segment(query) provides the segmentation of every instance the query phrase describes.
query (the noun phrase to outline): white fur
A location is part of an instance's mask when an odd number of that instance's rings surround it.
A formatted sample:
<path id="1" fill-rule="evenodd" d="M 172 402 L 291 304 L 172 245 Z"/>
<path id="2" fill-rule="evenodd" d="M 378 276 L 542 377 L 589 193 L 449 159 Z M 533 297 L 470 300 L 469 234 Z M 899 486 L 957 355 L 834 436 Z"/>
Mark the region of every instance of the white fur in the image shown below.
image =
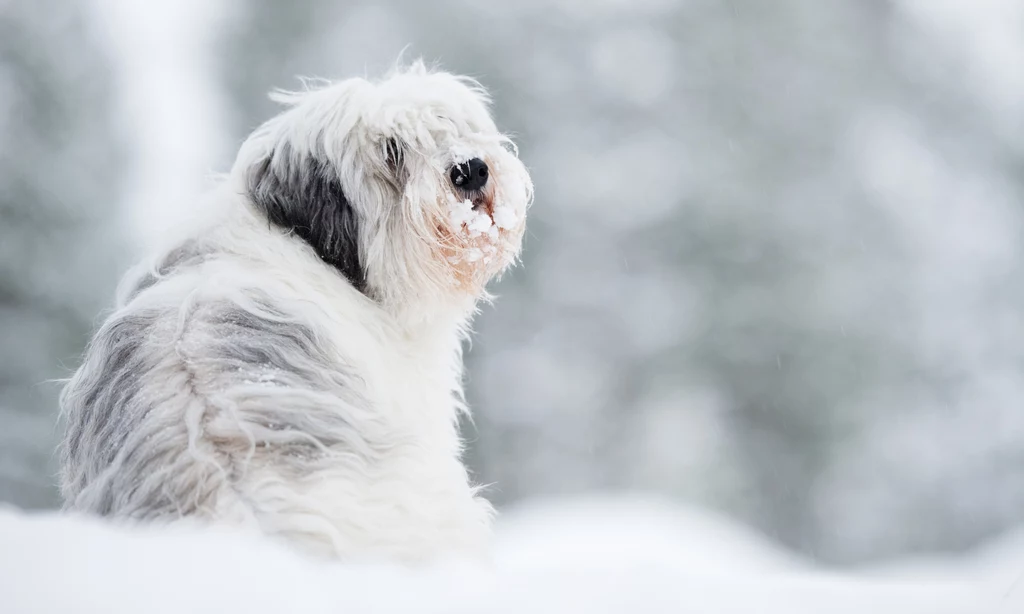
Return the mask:
<path id="1" fill-rule="evenodd" d="M 457 423 L 463 405 L 461 345 L 487 282 L 516 260 L 533 191 L 529 176 L 489 116 L 483 91 L 469 80 L 426 69 L 418 63 L 377 83 L 355 78 L 297 94 L 278 95 L 289 107 L 256 131 L 244 142 L 229 176 L 210 194 L 193 226 L 130 273 L 122 283 L 116 308 L 93 339 L 83 364 L 66 386 L 61 405 L 69 427 L 62 449 L 62 485 L 67 508 L 120 518 L 163 522 L 188 519 L 252 527 L 312 553 L 349 558 L 385 558 L 412 561 L 448 554 L 476 556 L 486 553 L 492 509 L 467 478 Z M 359 220 L 358 251 L 367 277 L 362 293 L 297 235 L 269 223 L 250 197 L 252 171 L 271 155 L 270 167 L 303 180 L 310 158 L 328 162 Z M 475 230 L 450 213 L 463 199 L 447 178 L 451 166 L 473 156 L 484 158 L 492 170 L 484 199 L 495 213 L 493 228 Z M 402 149 L 400 163 L 389 157 L 388 140 Z"/>

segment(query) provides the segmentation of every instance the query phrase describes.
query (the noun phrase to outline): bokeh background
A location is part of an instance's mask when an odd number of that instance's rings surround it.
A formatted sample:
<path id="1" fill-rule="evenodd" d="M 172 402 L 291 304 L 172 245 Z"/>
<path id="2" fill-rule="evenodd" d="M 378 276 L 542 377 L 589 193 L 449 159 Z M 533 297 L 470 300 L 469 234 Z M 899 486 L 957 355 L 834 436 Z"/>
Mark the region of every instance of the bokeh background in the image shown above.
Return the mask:
<path id="1" fill-rule="evenodd" d="M 0 0 L 0 499 L 27 509 L 56 507 L 57 378 L 66 377 L 110 301 L 118 276 L 219 171 L 226 170 L 242 137 L 275 111 L 266 91 L 299 86 L 298 76 L 380 75 L 404 53 L 480 79 L 495 95 L 498 124 L 514 134 L 537 185 L 523 265 L 494 288 L 501 299 L 482 313 L 468 360 L 467 387 L 476 420 L 465 427 L 473 473 L 503 510 L 525 502 L 597 492 L 653 493 L 745 523 L 782 546 L 826 565 L 856 565 L 920 553 L 957 554 L 1024 522 L 1024 19 L 1019 0 L 740 0 L 296 1 L 188 0 Z"/>

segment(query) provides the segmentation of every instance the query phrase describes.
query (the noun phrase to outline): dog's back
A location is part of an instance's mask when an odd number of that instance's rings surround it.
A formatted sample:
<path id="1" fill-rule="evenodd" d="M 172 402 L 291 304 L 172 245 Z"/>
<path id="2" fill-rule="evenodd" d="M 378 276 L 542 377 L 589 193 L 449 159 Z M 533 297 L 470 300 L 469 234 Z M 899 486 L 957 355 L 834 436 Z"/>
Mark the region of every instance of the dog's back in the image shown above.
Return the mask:
<path id="1" fill-rule="evenodd" d="M 445 551 L 479 552 L 486 539 L 490 507 L 475 496 L 458 457 L 459 443 L 453 420 L 431 421 L 431 415 L 451 413 L 455 398 L 450 364 L 425 374 L 411 364 L 420 342 L 406 343 L 373 316 L 363 297 L 290 237 L 236 217 L 230 227 L 186 240 L 150 265 L 140 267 L 125 279 L 122 301 L 93 337 L 83 363 L 61 395 L 67 429 L 62 451 L 62 487 L 67 509 L 133 520 L 174 521 L 184 518 L 232 523 L 286 538 L 309 551 L 328 555 L 415 558 Z"/>

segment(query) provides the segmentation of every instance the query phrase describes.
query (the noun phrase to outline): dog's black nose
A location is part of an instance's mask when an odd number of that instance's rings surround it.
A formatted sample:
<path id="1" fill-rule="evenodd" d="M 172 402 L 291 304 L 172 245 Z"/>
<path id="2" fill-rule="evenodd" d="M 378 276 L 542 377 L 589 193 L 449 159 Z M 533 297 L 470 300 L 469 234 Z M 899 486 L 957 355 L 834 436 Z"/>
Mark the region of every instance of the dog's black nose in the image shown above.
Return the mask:
<path id="1" fill-rule="evenodd" d="M 488 168 L 485 162 L 478 158 L 474 158 L 464 163 L 460 164 L 453 167 L 450 173 L 450 177 L 454 186 L 466 191 L 475 191 L 481 189 L 486 185 L 488 178 Z"/>

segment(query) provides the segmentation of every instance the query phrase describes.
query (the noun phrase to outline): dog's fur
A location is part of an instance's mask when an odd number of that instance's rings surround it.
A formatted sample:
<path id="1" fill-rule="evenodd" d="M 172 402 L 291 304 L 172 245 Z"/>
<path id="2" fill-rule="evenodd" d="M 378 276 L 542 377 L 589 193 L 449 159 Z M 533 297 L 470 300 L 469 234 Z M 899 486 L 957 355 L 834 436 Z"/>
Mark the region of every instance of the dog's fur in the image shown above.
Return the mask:
<path id="1" fill-rule="evenodd" d="M 308 551 L 334 557 L 415 560 L 446 554 L 483 554 L 488 540 L 491 508 L 476 492 L 462 463 L 457 421 L 463 410 L 461 345 L 486 283 L 511 265 L 518 255 L 533 186 L 509 139 L 498 132 L 490 116 L 484 91 L 474 81 L 425 68 L 418 62 L 377 82 L 353 79 L 275 96 L 289 107 L 255 131 L 241 147 L 232 170 L 204 202 L 198 224 L 131 271 L 121 283 L 115 309 L 95 334 L 81 366 L 64 388 L 61 404 L 67 427 L 61 453 L 65 509 L 136 520 L 169 521 L 188 519 L 248 526 Z M 467 194 L 452 184 L 451 169 L 471 158 L 483 159 L 492 172 L 484 188 Z"/>

